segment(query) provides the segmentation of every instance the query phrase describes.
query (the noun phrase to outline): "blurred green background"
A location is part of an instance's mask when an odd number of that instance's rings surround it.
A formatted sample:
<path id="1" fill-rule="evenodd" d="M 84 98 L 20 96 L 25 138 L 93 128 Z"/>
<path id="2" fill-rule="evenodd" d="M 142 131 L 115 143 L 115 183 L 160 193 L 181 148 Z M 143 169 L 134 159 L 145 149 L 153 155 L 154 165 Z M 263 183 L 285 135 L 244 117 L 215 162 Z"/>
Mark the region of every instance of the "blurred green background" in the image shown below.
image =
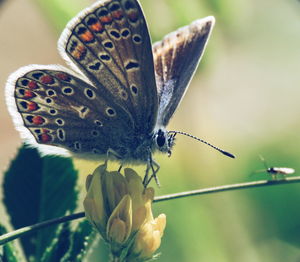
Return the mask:
<path id="1" fill-rule="evenodd" d="M 171 159 L 159 155 L 155 157 L 161 166 L 159 176 L 162 187 L 155 190 L 158 195 L 250 180 L 267 178 L 267 174 L 260 174 L 250 177 L 251 172 L 264 167 L 258 156 L 262 154 L 270 165 L 292 167 L 299 171 L 300 126 L 299 122 L 300 110 L 300 3 L 295 0 L 256 0 L 250 1 L 228 0 L 140 0 L 149 24 L 153 42 L 161 39 L 165 34 L 196 19 L 210 15 L 216 16 L 216 24 L 203 59 L 184 99 L 171 122 L 169 129 L 185 131 L 202 138 L 235 154 L 238 159 L 232 160 L 191 139 L 179 136 Z M 243 261 L 300 262 L 300 185 L 286 185 L 274 187 L 237 191 L 171 201 L 155 204 L 155 214 L 167 213 L 167 226 L 160 250 L 162 254 L 159 261 L 183 261 L 187 262 L 202 261 L 230 262 Z M 0 7 L 0 85 L 2 89 L 0 99 L 0 168 L 3 173 L 21 143 L 18 133 L 14 129 L 4 101 L 4 87 L 8 75 L 25 64 L 64 64 L 56 49 L 56 42 L 67 21 L 83 8 L 93 2 L 85 0 L 6 0 Z M 86 176 L 97 164 L 76 160 L 75 164 L 81 170 L 81 186 Z M 2 222 L 4 210 L 2 206 L 0 212 Z"/>

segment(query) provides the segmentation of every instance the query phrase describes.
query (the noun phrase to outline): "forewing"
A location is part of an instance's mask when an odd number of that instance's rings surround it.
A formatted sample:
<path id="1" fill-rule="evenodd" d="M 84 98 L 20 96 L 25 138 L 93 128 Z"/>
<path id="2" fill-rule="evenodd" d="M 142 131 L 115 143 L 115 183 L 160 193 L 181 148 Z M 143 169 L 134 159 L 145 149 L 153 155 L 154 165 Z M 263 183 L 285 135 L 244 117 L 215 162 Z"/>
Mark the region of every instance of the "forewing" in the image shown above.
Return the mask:
<path id="1" fill-rule="evenodd" d="M 127 112 L 120 106 L 111 100 L 107 100 L 104 91 L 96 88 L 70 73 L 69 70 L 56 66 L 45 66 L 35 65 L 22 68 L 10 76 L 7 84 L 6 91 L 7 102 L 9 106 L 9 110 L 13 117 L 16 127 L 20 131 L 23 138 L 32 144 L 38 143 L 47 146 L 41 149 L 46 153 L 63 153 L 67 152 L 48 146 L 58 146 L 77 154 L 86 153 L 99 155 L 106 154 L 110 145 L 124 145 L 124 141 L 130 134 L 133 130 L 133 120 Z"/>
<path id="2" fill-rule="evenodd" d="M 166 126 L 171 118 L 183 97 L 187 89 L 189 83 L 198 65 L 204 50 L 211 31 L 214 24 L 214 17 L 208 17 L 206 18 L 197 20 L 187 26 L 181 28 L 176 31 L 169 34 L 161 41 L 153 44 L 154 63 L 155 67 L 156 81 L 158 90 L 159 102 L 158 125 Z"/>
<path id="3" fill-rule="evenodd" d="M 68 24 L 59 41 L 59 50 L 61 54 L 69 63 L 74 68 L 85 75 L 96 88 L 100 88 L 104 90 L 105 96 L 114 101 L 131 114 L 134 120 L 134 128 L 140 134 L 146 134 L 151 133 L 156 122 L 158 107 L 158 101 L 154 70 L 152 50 L 150 38 L 144 16 L 138 1 L 134 0 L 103 0 L 97 2 L 92 6 L 84 10 Z"/>

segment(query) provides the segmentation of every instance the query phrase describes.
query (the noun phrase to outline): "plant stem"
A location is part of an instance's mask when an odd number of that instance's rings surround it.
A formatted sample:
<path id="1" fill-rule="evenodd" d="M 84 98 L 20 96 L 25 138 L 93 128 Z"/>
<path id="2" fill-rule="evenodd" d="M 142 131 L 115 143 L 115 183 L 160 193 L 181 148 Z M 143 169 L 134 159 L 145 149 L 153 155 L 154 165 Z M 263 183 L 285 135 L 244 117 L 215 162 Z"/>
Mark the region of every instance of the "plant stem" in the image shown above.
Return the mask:
<path id="1" fill-rule="evenodd" d="M 240 189 L 244 189 L 262 187 L 280 185 L 287 184 L 300 183 L 300 176 L 295 177 L 289 177 L 284 179 L 276 180 L 263 180 L 241 183 L 233 184 L 201 189 L 183 192 L 172 194 L 155 197 L 154 202 L 159 202 L 164 201 L 186 197 L 207 194 L 222 192 L 227 191 L 231 191 Z M 33 231 L 46 227 L 57 224 L 85 217 L 85 212 L 80 212 L 71 215 L 45 221 L 40 223 L 25 227 L 19 229 L 0 236 L 0 246 L 6 243 L 22 236 Z"/>

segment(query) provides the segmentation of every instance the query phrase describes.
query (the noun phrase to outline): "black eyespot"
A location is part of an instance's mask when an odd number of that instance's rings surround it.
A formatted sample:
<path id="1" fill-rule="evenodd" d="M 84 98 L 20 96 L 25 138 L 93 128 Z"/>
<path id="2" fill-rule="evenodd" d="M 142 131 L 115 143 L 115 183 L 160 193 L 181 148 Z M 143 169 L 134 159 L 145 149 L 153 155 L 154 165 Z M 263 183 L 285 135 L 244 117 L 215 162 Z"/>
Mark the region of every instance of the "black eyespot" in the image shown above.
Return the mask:
<path id="1" fill-rule="evenodd" d="M 35 73 L 31 75 L 36 79 L 39 80 L 39 78 L 44 74 L 42 73 Z"/>
<path id="2" fill-rule="evenodd" d="M 109 55 L 100 55 L 100 59 L 105 61 L 109 61 L 111 59 Z"/>
<path id="3" fill-rule="evenodd" d="M 58 112 L 54 109 L 50 109 L 50 112 L 49 110 L 50 114 L 54 115 Z"/>
<path id="4" fill-rule="evenodd" d="M 46 100 L 46 104 L 47 102 L 48 104 L 52 103 L 52 99 L 50 98 L 46 98 L 45 102 Z"/>
<path id="5" fill-rule="evenodd" d="M 26 85 L 30 82 L 26 79 L 23 79 L 21 82 L 21 84 L 24 86 L 28 86 Z"/>
<path id="6" fill-rule="evenodd" d="M 128 63 L 127 64 L 125 67 L 126 70 L 135 69 L 133 68 L 138 68 L 139 66 L 139 64 L 135 62 L 131 61 Z"/>
<path id="7" fill-rule="evenodd" d="M 97 120 L 95 120 L 94 123 L 98 126 L 103 126 L 103 123 L 101 121 Z"/>
<path id="8" fill-rule="evenodd" d="M 137 94 L 138 90 L 136 86 L 134 84 L 133 86 L 132 84 L 131 89 L 134 94 Z"/>
<path id="9" fill-rule="evenodd" d="M 96 23 L 97 21 L 97 19 L 93 17 L 89 18 L 87 21 L 87 25 L 92 25 Z"/>
<path id="10" fill-rule="evenodd" d="M 110 33 L 110 35 L 116 38 L 117 39 L 121 38 L 120 37 L 120 36 L 119 32 L 115 30 L 111 30 Z"/>
<path id="11" fill-rule="evenodd" d="M 125 39 L 130 33 L 131 32 L 127 29 L 124 29 L 121 34 L 122 34 L 122 35 Z"/>
<path id="12" fill-rule="evenodd" d="M 63 88 L 63 93 L 66 94 L 72 94 L 73 93 L 73 89 L 70 87 L 67 87 Z"/>
<path id="13" fill-rule="evenodd" d="M 23 101 L 21 101 L 20 104 L 24 109 L 27 109 L 27 102 Z"/>
<path id="14" fill-rule="evenodd" d="M 111 12 L 118 10 L 120 7 L 120 5 L 116 3 L 113 3 L 110 8 Z"/>
<path id="15" fill-rule="evenodd" d="M 48 96 L 52 96 L 56 93 L 52 90 L 47 90 L 47 94 Z"/>
<path id="16" fill-rule="evenodd" d="M 21 95 L 24 95 L 25 93 L 25 89 L 20 89 L 18 90 Z"/>
<path id="17" fill-rule="evenodd" d="M 31 123 L 32 123 L 33 119 L 32 121 L 33 117 L 32 115 L 28 115 L 27 117 L 26 115 L 26 120 Z"/>
<path id="18" fill-rule="evenodd" d="M 93 65 L 90 65 L 89 68 L 93 70 L 99 70 L 101 64 L 99 63 L 101 62 L 98 62 Z"/>
<path id="19" fill-rule="evenodd" d="M 142 42 L 142 40 L 140 36 L 138 35 L 134 35 L 133 37 L 133 41 L 138 44 Z"/>
<path id="20" fill-rule="evenodd" d="M 84 27 L 80 27 L 77 32 L 78 34 L 82 34 L 86 32 L 88 30 Z"/>
<path id="21" fill-rule="evenodd" d="M 113 48 L 113 43 L 110 41 L 108 41 L 104 43 L 104 47 L 109 48 Z"/>
<path id="22" fill-rule="evenodd" d="M 108 15 L 108 11 L 104 9 L 103 9 L 98 12 L 98 16 L 107 16 Z"/>

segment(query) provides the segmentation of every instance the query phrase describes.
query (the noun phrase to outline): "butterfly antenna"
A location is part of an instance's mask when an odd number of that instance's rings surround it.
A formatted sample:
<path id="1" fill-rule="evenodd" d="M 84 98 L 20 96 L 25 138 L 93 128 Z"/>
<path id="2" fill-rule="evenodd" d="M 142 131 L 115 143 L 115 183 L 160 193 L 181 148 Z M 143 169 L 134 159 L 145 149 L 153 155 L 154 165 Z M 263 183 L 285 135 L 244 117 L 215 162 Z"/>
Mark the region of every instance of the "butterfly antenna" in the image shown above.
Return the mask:
<path id="1" fill-rule="evenodd" d="M 206 141 L 199 138 L 188 133 L 180 131 L 168 131 L 168 133 L 174 133 L 174 137 L 177 134 L 179 134 L 187 136 L 203 143 L 209 146 L 223 154 L 231 158 L 235 158 L 235 156 L 234 155 L 219 148 L 211 144 Z"/>

